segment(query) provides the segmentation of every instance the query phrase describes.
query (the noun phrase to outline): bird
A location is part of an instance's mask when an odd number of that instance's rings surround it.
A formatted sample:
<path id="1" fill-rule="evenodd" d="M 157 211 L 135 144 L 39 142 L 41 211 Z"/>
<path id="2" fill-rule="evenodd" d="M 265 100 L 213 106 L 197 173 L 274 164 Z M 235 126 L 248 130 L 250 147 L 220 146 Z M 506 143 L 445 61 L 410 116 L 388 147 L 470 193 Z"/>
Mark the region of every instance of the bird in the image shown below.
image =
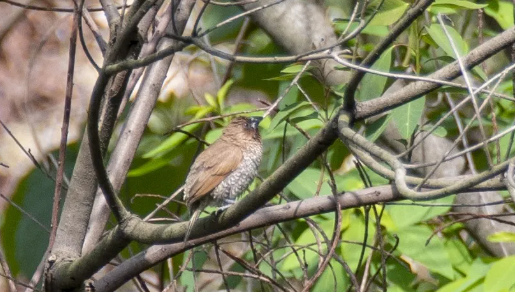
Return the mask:
<path id="1" fill-rule="evenodd" d="M 239 116 L 232 119 L 223 131 L 221 137 L 199 154 L 193 163 L 186 178 L 183 198 L 190 212 L 190 220 L 184 238 L 185 245 L 190 235 L 191 230 L 203 210 L 208 206 L 219 206 L 222 210 L 234 203 L 234 199 L 239 196 L 246 190 L 257 174 L 262 156 L 262 144 L 258 126 L 262 119 L 261 117 L 247 117 Z"/>

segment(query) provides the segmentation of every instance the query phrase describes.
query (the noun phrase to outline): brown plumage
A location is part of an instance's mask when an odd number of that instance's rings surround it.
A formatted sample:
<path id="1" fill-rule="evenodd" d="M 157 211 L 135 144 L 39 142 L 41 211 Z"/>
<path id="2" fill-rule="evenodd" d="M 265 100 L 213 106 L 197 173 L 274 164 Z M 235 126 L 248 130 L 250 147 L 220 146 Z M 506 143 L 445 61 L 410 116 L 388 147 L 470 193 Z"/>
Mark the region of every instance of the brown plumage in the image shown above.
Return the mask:
<path id="1" fill-rule="evenodd" d="M 185 236 L 184 241 L 188 240 L 192 227 L 202 211 L 209 205 L 222 206 L 226 202 L 233 199 L 242 194 L 257 174 L 262 155 L 262 146 L 258 128 L 261 118 L 255 117 L 248 118 L 244 117 L 235 117 L 223 131 L 222 136 L 201 153 L 194 162 L 186 179 L 184 190 L 184 199 L 190 211 L 191 217 Z"/>

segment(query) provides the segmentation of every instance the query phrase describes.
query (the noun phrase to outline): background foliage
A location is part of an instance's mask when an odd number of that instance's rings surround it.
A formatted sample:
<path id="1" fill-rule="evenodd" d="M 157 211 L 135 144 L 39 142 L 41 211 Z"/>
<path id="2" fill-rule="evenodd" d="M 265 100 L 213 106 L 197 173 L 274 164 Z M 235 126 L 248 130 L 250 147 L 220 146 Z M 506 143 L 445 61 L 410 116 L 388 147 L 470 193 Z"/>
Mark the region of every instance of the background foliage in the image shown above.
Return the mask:
<path id="1" fill-rule="evenodd" d="M 205 145 L 217 140 L 232 114 L 261 115 L 275 100 L 282 97 L 276 110 L 262 122 L 260 128 L 265 151 L 258 178 L 250 187 L 251 191 L 302 147 L 335 116 L 342 105 L 346 83 L 330 86 L 321 81 L 315 65 L 270 63 L 234 63 L 214 57 L 191 44 L 176 56 L 180 61 L 169 75 L 140 144 L 120 196 L 127 207 L 134 213 L 144 217 L 181 185 L 195 156 Z M 341 225 L 335 236 L 341 238 L 333 257 L 310 291 L 344 291 L 352 287 L 342 259 L 361 283 L 362 291 L 468 291 L 515 291 L 514 255 L 497 256 L 477 242 L 463 223 L 468 220 L 501 220 L 511 215 L 512 202 L 507 191 L 501 191 L 505 212 L 499 217 L 460 213 L 459 205 L 453 205 L 455 195 L 422 203 L 403 201 L 379 204 L 341 211 Z M 254 271 L 237 260 L 223 257 L 224 271 L 236 272 L 226 276 L 226 283 L 216 272 L 213 280 L 209 271 L 218 267 L 213 245 L 207 244 L 195 250 L 195 269 L 205 269 L 194 281 L 191 263 L 189 251 L 144 272 L 149 290 L 163 290 L 173 276 L 178 290 L 193 291 L 195 284 L 202 290 L 221 289 L 274 291 L 279 289 L 266 280 L 242 277 L 245 273 L 263 275 L 280 283 L 284 290 L 300 290 L 320 268 L 329 249 L 323 240 L 334 235 L 336 217 L 334 212 L 286 222 L 230 237 L 224 248 L 244 262 L 254 265 Z M 435 0 L 425 13 L 408 27 L 370 68 L 377 71 L 425 76 L 467 54 L 487 39 L 513 27 L 513 3 L 506 1 Z M 35 272 L 47 246 L 54 182 L 36 168 L 19 180 L 2 215 L 1 244 L 12 273 L 18 281 L 25 282 Z M 449 95 L 457 103 L 468 95 L 467 89 L 444 86 L 374 119 L 357 122 L 354 127 L 369 140 L 387 148 L 387 125 L 393 126 L 400 136 L 395 141 L 407 148 L 435 125 L 433 135 L 453 141 L 461 133 L 455 116 L 443 117 L 452 108 L 444 96 Z M 389 180 L 354 162 L 352 154 L 341 141 L 337 141 L 317 160 L 292 181 L 270 204 L 276 204 L 319 196 L 331 196 L 332 174 L 338 192 L 347 192 L 373 186 L 389 184 Z M 472 151 L 472 162 L 478 171 L 489 169 L 488 155 L 498 163 L 510 157 L 514 107 L 513 100 L 499 97 L 513 97 L 513 82 L 507 77 L 489 88 L 499 94 L 488 102 L 486 93 L 477 94 L 477 102 L 481 105 L 490 102 L 479 119 L 475 119 L 473 105 L 469 103 L 456 112 L 462 123 L 471 125 L 467 136 L 471 145 L 481 143 L 480 124 L 489 136 L 504 133 L 498 143 L 489 143 L 487 153 L 481 150 Z M 352 50 L 348 59 L 362 60 L 389 31 L 413 3 L 401 0 L 370 1 L 359 18 L 373 18 L 357 37 L 344 44 Z M 289 54 L 252 20 L 244 34 L 240 55 L 279 56 Z M 382 95 L 398 78 L 366 73 L 356 94 L 358 101 L 372 100 Z M 336 34 L 356 28 L 360 22 L 349 23 L 351 1 L 326 1 L 325 8 Z M 469 72 L 476 87 L 511 64 L 510 50 L 505 50 Z M 240 19 L 213 31 L 207 38 L 213 47 L 229 51 L 235 48 L 235 38 L 246 20 Z M 202 15 L 201 28 L 208 28 L 241 13 L 240 8 L 209 5 Z M 179 199 L 171 202 L 153 217 L 163 220 L 187 219 L 187 210 Z M 70 177 L 78 149 L 74 143 L 67 148 L 66 173 Z M 499 232 L 487 238 L 492 242 L 514 243 L 515 238 L 512 232 Z M 120 261 L 146 249 L 146 245 L 133 242 L 120 256 Z M 125 109 L 112 140 L 117 139 L 127 113 Z M 444 14 L 446 33 L 436 18 L 439 13 Z M 177 76 L 183 74 L 190 84 L 180 84 Z M 16 162 L 0 155 L 0 161 L 10 165 Z M 223 79 L 229 67 L 233 65 L 229 78 Z M 249 246 L 249 236 L 253 237 L 254 247 Z M 201 92 L 191 89 L 200 83 Z M 202 123 L 196 121 L 219 116 Z M 36 219 L 22 213 L 18 206 Z M 114 227 L 115 220 L 111 220 L 108 228 Z M 514 224 L 506 218 L 503 224 Z M 338 70 L 352 71 L 342 66 Z M 134 289 L 130 283 L 124 289 Z M 89 92 L 79 93 L 87 98 Z M 14 136 L 25 135 L 15 131 Z"/>

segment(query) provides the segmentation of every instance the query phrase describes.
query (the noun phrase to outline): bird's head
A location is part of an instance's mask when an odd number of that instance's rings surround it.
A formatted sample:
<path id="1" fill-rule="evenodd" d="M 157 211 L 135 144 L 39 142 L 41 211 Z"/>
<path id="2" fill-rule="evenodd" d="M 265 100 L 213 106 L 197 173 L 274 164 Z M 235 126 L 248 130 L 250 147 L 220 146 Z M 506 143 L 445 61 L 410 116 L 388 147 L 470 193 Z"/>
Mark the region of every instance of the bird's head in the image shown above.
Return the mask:
<path id="1" fill-rule="evenodd" d="M 261 117 L 236 117 L 231 120 L 228 126 L 224 129 L 223 136 L 231 137 L 240 141 L 252 140 L 256 140 L 260 141 L 260 136 L 258 126 L 262 119 Z"/>

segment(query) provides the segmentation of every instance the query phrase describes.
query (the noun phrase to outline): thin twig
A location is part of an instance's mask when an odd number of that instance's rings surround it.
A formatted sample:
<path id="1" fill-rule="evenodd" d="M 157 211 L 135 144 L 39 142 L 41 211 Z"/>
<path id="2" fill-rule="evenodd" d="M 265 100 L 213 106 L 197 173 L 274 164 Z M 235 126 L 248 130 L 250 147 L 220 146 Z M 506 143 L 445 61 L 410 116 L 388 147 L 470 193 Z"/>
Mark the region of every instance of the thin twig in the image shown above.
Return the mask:
<path id="1" fill-rule="evenodd" d="M 38 225 L 44 230 L 50 233 L 50 229 L 37 220 L 36 218 L 26 211 L 20 206 L 10 199 L 4 195 L 0 193 L 0 197 L 2 198 L 14 207 L 19 210 L 19 211 L 30 219 Z"/>
<path id="2" fill-rule="evenodd" d="M 16 283 L 14 281 L 9 267 L 5 259 L 5 257 L 3 254 L 2 250 L 0 248 L 0 265 L 3 271 L 3 272 L 8 280 L 9 286 L 11 292 L 15 292 L 17 291 L 16 287 Z"/>
<path id="3" fill-rule="evenodd" d="M 61 130 L 61 137 L 59 153 L 59 166 L 57 171 L 55 188 L 52 209 L 52 215 L 51 224 L 52 228 L 49 240 L 49 249 L 51 249 L 54 243 L 57 231 L 58 225 L 59 209 L 61 197 L 61 193 L 64 174 L 65 163 L 68 133 L 71 108 L 71 101 L 73 93 L 73 83 L 75 60 L 76 47 L 78 30 L 78 23 L 80 20 L 80 11 L 77 9 L 73 17 L 70 40 L 68 68 L 64 110 L 63 119 Z"/>
<path id="4" fill-rule="evenodd" d="M 57 8 L 47 7 L 37 6 L 24 4 L 9 0 L 0 0 L 0 2 L 4 2 L 12 5 L 15 6 L 30 10 L 47 11 L 53 12 L 57 12 L 74 13 L 75 9 L 73 8 L 63 8 L 55 7 Z M 104 9 L 100 7 L 96 7 L 94 8 L 84 8 L 88 10 L 86 11 L 93 12 L 97 12 L 104 11 Z M 122 6 L 118 6 L 116 8 L 121 10 Z"/>
<path id="5" fill-rule="evenodd" d="M 484 142 L 486 139 L 486 133 L 483 124 L 481 120 L 481 112 L 479 109 L 474 91 L 472 87 L 472 83 L 455 44 L 447 29 L 445 24 L 440 13 L 438 13 L 437 18 L 447 38 L 456 57 L 456 59 L 462 72 L 462 75 L 467 85 L 467 88 L 471 97 L 473 106 L 476 114 L 478 117 L 478 121 L 480 132 Z M 489 167 L 493 166 L 493 162 L 489 152 L 487 144 L 483 142 L 483 147 L 485 154 L 487 158 Z"/>

